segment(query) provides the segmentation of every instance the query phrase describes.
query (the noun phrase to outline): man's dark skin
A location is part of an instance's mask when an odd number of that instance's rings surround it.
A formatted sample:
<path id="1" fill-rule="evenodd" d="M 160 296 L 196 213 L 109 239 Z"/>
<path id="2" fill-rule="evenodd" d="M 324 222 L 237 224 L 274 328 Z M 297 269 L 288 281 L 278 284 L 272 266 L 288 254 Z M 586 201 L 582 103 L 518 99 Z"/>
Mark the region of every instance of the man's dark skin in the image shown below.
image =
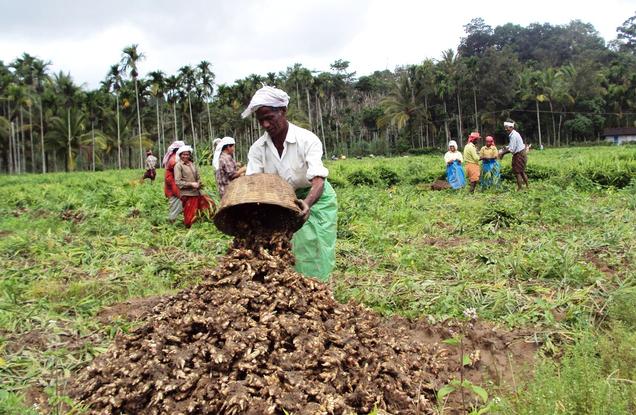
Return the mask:
<path id="1" fill-rule="evenodd" d="M 255 113 L 257 120 L 262 128 L 265 129 L 271 138 L 280 157 L 284 149 L 284 144 L 289 127 L 289 124 L 286 118 L 286 114 L 287 108 L 283 107 L 279 108 L 269 107 L 264 106 L 257 109 Z M 324 178 L 316 176 L 311 181 L 311 188 L 307 196 L 304 200 L 299 200 L 299 206 L 301 209 L 301 215 L 305 222 L 309 217 L 310 209 L 322 195 L 324 187 Z"/>

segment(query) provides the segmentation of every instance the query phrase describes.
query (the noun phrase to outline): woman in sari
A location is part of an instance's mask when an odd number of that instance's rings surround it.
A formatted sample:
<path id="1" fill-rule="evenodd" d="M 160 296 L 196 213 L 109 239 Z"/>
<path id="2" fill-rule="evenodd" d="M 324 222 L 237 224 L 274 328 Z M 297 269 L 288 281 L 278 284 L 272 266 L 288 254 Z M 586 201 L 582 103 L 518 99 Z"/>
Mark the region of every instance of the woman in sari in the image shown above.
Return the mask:
<path id="1" fill-rule="evenodd" d="M 485 140 L 485 145 L 480 150 L 479 155 L 482 162 L 482 170 L 480 182 L 482 189 L 488 188 L 494 186 L 499 186 L 500 182 L 500 164 L 498 160 L 499 153 L 492 136 L 487 136 Z"/>
<path id="2" fill-rule="evenodd" d="M 162 164 L 165 169 L 164 188 L 164 193 L 169 203 L 169 208 L 168 219 L 170 223 L 174 222 L 183 209 L 179 194 L 179 189 L 175 181 L 174 174 L 174 168 L 178 160 L 176 153 L 179 148 L 186 144 L 182 141 L 175 141 L 168 148 L 163 158 Z"/>
<path id="3" fill-rule="evenodd" d="M 191 159 L 192 155 L 192 148 L 187 145 L 180 147 L 177 151 L 177 156 L 179 159 L 175 166 L 174 170 L 175 182 L 179 188 L 181 201 L 183 206 L 184 218 L 184 225 L 189 229 L 197 217 L 203 214 L 210 214 L 212 206 L 211 199 L 204 194 L 201 189 L 202 185 L 198 169 Z"/>
<path id="4" fill-rule="evenodd" d="M 479 160 L 480 160 L 475 143 L 479 139 L 481 138 L 479 132 L 472 132 L 468 138 L 468 144 L 465 145 L 463 154 L 465 169 L 466 167 L 466 175 L 470 183 L 470 193 L 474 193 L 475 189 L 480 178 L 480 171 Z"/>
<path id="5" fill-rule="evenodd" d="M 448 182 L 453 189 L 457 189 L 462 188 L 465 184 L 465 179 L 464 172 L 462 167 L 463 157 L 461 152 L 457 151 L 457 145 L 456 141 L 452 140 L 448 144 L 448 151 L 445 153 L 444 158 L 447 166 L 446 170 Z"/>
<path id="6" fill-rule="evenodd" d="M 223 139 L 214 139 L 215 149 L 213 160 L 213 166 L 216 171 L 215 176 L 218 190 L 222 199 L 225 192 L 225 190 L 231 181 L 239 177 L 245 173 L 246 169 L 245 167 L 238 168 L 236 161 L 234 160 L 235 140 L 231 137 L 224 137 Z"/>

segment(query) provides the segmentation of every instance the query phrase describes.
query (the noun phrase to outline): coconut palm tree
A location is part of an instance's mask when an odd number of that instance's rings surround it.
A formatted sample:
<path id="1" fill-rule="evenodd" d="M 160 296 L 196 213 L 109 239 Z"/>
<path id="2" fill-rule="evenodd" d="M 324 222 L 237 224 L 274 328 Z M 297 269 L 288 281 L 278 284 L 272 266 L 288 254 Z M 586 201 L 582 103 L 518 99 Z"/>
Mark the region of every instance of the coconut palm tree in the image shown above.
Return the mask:
<path id="1" fill-rule="evenodd" d="M 554 111 L 553 104 L 561 103 L 565 105 L 565 103 L 572 103 L 574 100 L 570 93 L 571 78 L 575 75 L 574 68 L 557 69 L 550 67 L 543 71 L 539 80 L 539 85 L 541 93 L 538 98 L 541 102 L 548 101 L 552 118 L 553 130 L 552 142 L 557 145 L 561 145 L 560 134 L 560 130 L 563 113 L 560 113 L 559 128 L 557 129 Z"/>
<path id="2" fill-rule="evenodd" d="M 517 92 L 522 101 L 533 101 L 535 105 L 538 129 L 539 148 L 542 148 L 542 139 L 539 103 L 545 101 L 545 97 L 540 93 L 539 86 L 539 81 L 541 73 L 528 68 L 525 68 L 519 75 L 519 82 Z"/>
<path id="3" fill-rule="evenodd" d="M 124 48 L 121 61 L 122 71 L 130 71 L 130 75 L 134 83 L 135 88 L 138 129 L 139 139 L 140 161 L 140 168 L 143 168 L 142 126 L 141 121 L 139 98 L 138 81 L 138 75 L 139 75 L 137 66 L 138 62 L 145 57 L 138 49 L 137 43 Z"/>
<path id="4" fill-rule="evenodd" d="M 76 106 L 68 110 L 68 115 L 66 120 L 62 117 L 55 116 L 50 119 L 50 128 L 47 134 L 47 141 L 50 151 L 55 152 L 61 150 L 65 150 L 69 139 L 71 144 L 69 152 L 64 151 L 66 157 L 70 157 L 70 165 L 75 166 L 83 153 L 88 157 L 94 157 L 90 165 L 94 166 L 95 162 L 100 160 L 100 153 L 107 149 L 107 140 L 101 131 L 93 129 L 87 133 L 86 128 L 86 124 L 87 118 L 85 113 Z M 95 152 L 96 148 L 99 152 Z"/>
<path id="5" fill-rule="evenodd" d="M 399 131 L 407 126 L 411 137 L 411 145 L 414 145 L 413 140 L 414 133 L 413 128 L 414 121 L 424 116 L 424 108 L 421 102 L 422 90 L 414 90 L 414 84 L 408 71 L 404 71 L 400 76 L 393 89 L 380 103 L 384 111 L 384 115 L 378 119 L 378 127 L 384 128 L 390 125 L 394 127 Z"/>

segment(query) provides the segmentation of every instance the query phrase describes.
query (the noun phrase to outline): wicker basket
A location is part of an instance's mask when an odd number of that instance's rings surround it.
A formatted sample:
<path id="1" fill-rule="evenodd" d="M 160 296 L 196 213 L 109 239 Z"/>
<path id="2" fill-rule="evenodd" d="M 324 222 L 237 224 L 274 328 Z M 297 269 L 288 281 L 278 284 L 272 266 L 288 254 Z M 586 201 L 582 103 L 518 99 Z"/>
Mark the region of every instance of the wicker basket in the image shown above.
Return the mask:
<path id="1" fill-rule="evenodd" d="M 235 236 L 245 236 L 251 232 L 270 233 L 281 231 L 287 231 L 296 232 L 304 223 L 299 215 L 300 209 L 296 203 L 296 196 L 292 187 L 278 175 L 272 174 L 257 174 L 237 178 L 230 183 L 227 188 L 218 211 L 214 218 L 215 225 L 223 233 Z"/>

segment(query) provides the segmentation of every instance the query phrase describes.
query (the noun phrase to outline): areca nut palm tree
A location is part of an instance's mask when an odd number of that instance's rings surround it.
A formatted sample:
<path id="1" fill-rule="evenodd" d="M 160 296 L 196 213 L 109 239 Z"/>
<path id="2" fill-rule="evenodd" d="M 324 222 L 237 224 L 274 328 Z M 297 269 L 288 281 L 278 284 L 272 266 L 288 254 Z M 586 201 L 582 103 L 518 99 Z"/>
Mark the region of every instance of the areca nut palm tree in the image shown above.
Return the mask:
<path id="1" fill-rule="evenodd" d="M 102 83 L 107 91 L 112 91 L 115 93 L 116 103 L 116 115 L 117 137 L 117 154 L 118 168 L 120 171 L 122 167 L 121 158 L 121 142 L 120 119 L 119 91 L 122 83 L 121 72 L 121 67 L 117 64 L 113 64 L 110 68 L 106 78 Z"/>
<path id="2" fill-rule="evenodd" d="M 162 153 L 165 149 L 165 137 L 162 143 L 162 133 L 160 112 L 159 110 L 160 102 L 164 95 L 165 87 L 165 74 L 161 71 L 154 71 L 147 74 L 150 79 L 150 94 L 155 98 L 157 130 L 158 144 L 160 150 Z"/>
<path id="3" fill-rule="evenodd" d="M 33 79 L 35 91 L 37 92 L 39 104 L 40 122 L 40 137 L 41 163 L 42 173 L 46 173 L 47 170 L 45 153 L 44 134 L 44 126 L 43 93 L 45 85 L 50 79 L 47 73 L 47 68 L 52 62 L 46 62 L 40 59 L 35 59 L 32 68 L 34 80 Z"/>
<path id="4" fill-rule="evenodd" d="M 143 132 L 141 123 L 138 86 L 138 70 L 137 63 L 145 57 L 143 53 L 139 52 L 137 43 L 124 48 L 121 62 L 123 71 L 130 71 L 130 75 L 134 82 L 136 99 L 136 104 L 138 127 L 140 159 L 140 168 L 143 168 L 143 155 L 142 134 Z"/>
<path id="5" fill-rule="evenodd" d="M 214 83 L 215 75 L 212 71 L 210 62 L 204 60 L 197 65 L 198 73 L 198 86 L 201 90 L 201 94 L 204 98 L 205 105 L 207 110 L 208 122 L 208 129 L 210 145 L 211 147 L 213 138 L 211 119 L 210 106 L 209 100 L 213 93 L 214 89 Z"/>
<path id="6" fill-rule="evenodd" d="M 188 65 L 185 65 L 178 70 L 179 74 L 180 83 L 184 91 L 187 95 L 190 118 L 191 125 L 191 129 L 193 141 L 193 150 L 196 155 L 196 151 L 197 139 L 194 127 L 193 114 L 192 110 L 191 97 L 191 93 L 196 81 L 195 73 L 192 67 Z"/>
<path id="7" fill-rule="evenodd" d="M 78 100 L 81 93 L 80 88 L 74 84 L 70 74 L 65 74 L 60 71 L 55 77 L 55 86 L 58 93 L 62 98 L 67 112 L 67 130 L 68 134 L 67 139 L 68 139 L 67 144 L 68 157 L 66 166 L 68 171 L 72 171 L 74 168 L 74 163 L 72 155 L 71 132 L 71 110 Z"/>
<path id="8" fill-rule="evenodd" d="M 172 75 L 165 79 L 167 95 L 168 102 L 172 104 L 173 109 L 174 131 L 174 141 L 178 141 L 178 123 L 176 107 L 179 94 L 179 79 L 176 75 Z"/>

